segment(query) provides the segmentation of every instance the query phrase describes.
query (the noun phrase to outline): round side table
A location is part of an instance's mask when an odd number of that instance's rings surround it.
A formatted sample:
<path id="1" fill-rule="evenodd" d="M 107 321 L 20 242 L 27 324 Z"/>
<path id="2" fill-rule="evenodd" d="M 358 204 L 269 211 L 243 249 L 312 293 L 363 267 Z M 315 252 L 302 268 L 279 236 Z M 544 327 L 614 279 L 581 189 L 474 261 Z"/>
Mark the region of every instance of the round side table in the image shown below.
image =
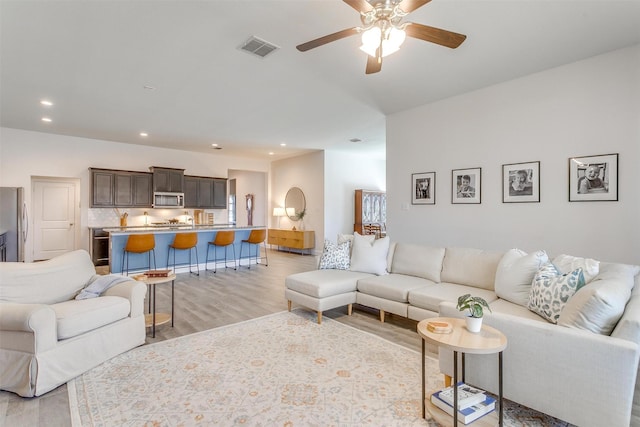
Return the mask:
<path id="1" fill-rule="evenodd" d="M 148 277 L 144 275 L 136 276 L 135 279 L 141 281 L 148 285 L 149 293 L 149 308 L 150 314 L 145 315 L 145 327 L 152 327 L 152 338 L 155 338 L 155 332 L 156 326 L 171 322 L 172 328 L 174 325 L 174 287 L 176 276 L 173 272 L 166 277 Z M 156 285 L 166 283 L 171 282 L 171 314 L 163 313 L 156 313 Z"/>
<path id="2" fill-rule="evenodd" d="M 453 351 L 453 375 L 454 397 L 453 426 L 463 425 L 462 423 L 458 424 L 458 414 L 457 407 L 458 395 L 457 391 L 458 375 L 458 352 L 462 354 L 462 378 L 464 382 L 465 370 L 464 357 L 466 353 L 473 354 L 489 354 L 498 353 L 498 369 L 499 403 L 498 425 L 503 427 L 503 400 L 502 367 L 503 351 L 507 346 L 507 338 L 503 333 L 492 327 L 483 324 L 481 331 L 477 333 L 472 333 L 467 330 L 465 324 L 465 319 L 440 317 L 426 319 L 418 323 L 417 328 L 418 333 L 421 338 L 422 358 L 422 416 L 426 415 L 425 410 L 427 406 L 431 415 L 441 424 L 452 419 L 449 415 L 426 400 L 425 367 L 425 341 Z M 447 322 L 452 325 L 452 331 L 448 333 L 436 333 L 428 330 L 427 324 L 432 321 Z M 478 422 L 487 418 L 490 414 L 479 419 Z"/>

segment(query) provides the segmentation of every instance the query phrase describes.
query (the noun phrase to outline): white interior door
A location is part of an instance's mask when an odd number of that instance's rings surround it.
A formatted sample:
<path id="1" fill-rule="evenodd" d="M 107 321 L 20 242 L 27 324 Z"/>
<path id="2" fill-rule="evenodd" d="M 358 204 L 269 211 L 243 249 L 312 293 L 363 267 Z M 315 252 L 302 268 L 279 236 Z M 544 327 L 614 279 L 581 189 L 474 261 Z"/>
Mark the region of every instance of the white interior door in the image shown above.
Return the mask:
<path id="1" fill-rule="evenodd" d="M 57 180 L 34 180 L 32 189 L 33 199 L 33 239 L 34 260 L 43 260 L 52 258 L 75 249 L 76 236 L 78 232 L 77 217 L 77 189 L 78 183 L 73 181 Z"/>

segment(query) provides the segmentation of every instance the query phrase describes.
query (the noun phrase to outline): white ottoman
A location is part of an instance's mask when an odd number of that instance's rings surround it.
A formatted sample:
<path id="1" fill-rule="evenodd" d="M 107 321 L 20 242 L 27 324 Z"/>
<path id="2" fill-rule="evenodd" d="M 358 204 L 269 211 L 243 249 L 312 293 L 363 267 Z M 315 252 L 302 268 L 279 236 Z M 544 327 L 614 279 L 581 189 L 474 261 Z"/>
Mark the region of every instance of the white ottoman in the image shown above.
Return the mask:
<path id="1" fill-rule="evenodd" d="M 288 301 L 288 310 L 290 311 L 294 302 L 317 311 L 318 323 L 321 324 L 323 311 L 342 306 L 348 305 L 348 314 L 351 315 L 352 305 L 356 300 L 357 281 L 361 278 L 373 276 L 372 274 L 343 270 L 323 269 L 294 274 L 285 278 L 285 296 Z"/>

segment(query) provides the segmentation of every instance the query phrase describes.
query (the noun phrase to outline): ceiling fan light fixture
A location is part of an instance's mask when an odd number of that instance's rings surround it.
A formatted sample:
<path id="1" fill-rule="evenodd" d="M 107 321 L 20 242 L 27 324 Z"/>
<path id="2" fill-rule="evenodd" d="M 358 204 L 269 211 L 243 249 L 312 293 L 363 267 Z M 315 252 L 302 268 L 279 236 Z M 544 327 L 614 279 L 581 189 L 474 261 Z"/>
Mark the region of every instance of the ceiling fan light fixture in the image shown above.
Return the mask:
<path id="1" fill-rule="evenodd" d="M 406 37 L 406 34 L 404 30 L 391 26 L 385 30 L 384 35 L 379 26 L 373 26 L 362 33 L 362 45 L 360 49 L 372 57 L 376 57 L 378 47 L 382 46 L 381 57 L 387 56 L 399 50 Z"/>

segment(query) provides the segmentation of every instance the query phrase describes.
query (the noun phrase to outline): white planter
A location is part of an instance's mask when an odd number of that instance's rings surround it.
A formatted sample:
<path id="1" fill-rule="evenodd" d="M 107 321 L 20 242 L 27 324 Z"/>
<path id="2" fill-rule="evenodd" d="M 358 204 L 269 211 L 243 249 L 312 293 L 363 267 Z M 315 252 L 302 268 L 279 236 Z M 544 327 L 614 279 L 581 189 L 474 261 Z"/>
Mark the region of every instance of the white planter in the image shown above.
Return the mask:
<path id="1" fill-rule="evenodd" d="M 482 322 L 483 318 L 466 317 L 466 326 L 469 332 L 476 333 L 480 332 L 482 326 Z"/>

